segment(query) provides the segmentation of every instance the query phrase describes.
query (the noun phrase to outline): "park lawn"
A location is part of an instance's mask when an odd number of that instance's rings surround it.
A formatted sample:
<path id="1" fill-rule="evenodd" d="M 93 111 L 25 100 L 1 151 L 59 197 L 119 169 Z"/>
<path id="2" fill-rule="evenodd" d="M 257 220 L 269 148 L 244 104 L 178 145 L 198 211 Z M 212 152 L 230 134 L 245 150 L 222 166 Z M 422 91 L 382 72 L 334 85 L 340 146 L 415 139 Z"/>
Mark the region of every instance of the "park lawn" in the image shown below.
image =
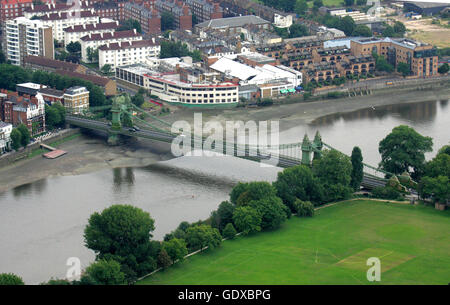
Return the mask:
<path id="1" fill-rule="evenodd" d="M 365 276 L 367 271 L 366 260 L 370 257 L 379 257 L 381 262 L 381 284 L 448 284 L 450 280 L 450 211 L 436 211 L 433 207 L 415 206 L 404 204 L 358 200 L 343 202 L 318 210 L 313 218 L 302 218 L 292 217 L 278 230 L 259 233 L 224 242 L 221 248 L 195 255 L 167 269 L 142 280 L 137 284 L 326 284 L 370 284 Z"/>

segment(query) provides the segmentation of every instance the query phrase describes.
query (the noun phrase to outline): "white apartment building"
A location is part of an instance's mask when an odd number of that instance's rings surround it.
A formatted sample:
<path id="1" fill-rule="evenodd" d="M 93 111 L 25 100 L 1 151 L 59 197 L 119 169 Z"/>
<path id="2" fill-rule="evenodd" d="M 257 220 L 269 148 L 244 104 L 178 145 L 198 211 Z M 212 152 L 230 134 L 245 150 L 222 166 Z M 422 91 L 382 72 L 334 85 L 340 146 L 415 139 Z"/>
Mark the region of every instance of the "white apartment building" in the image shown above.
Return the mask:
<path id="1" fill-rule="evenodd" d="M 40 17 L 44 25 L 53 27 L 53 32 L 54 38 L 59 42 L 64 42 L 64 29 L 72 26 L 93 24 L 101 22 L 99 16 L 95 13 L 94 9 L 86 11 L 73 11 L 52 13 L 48 13 Z"/>
<path id="2" fill-rule="evenodd" d="M 96 50 L 103 45 L 121 42 L 128 42 L 142 40 L 142 35 L 137 32 L 135 28 L 134 30 L 121 31 L 93 34 L 89 34 L 85 36 L 80 39 L 82 60 L 89 63 L 88 54 L 88 47 L 92 50 Z"/>
<path id="3" fill-rule="evenodd" d="M 99 66 L 100 68 L 107 64 L 111 66 L 113 69 L 119 66 L 134 64 L 144 62 L 146 57 L 158 57 L 161 49 L 159 44 L 154 38 L 149 40 L 125 41 L 127 42 L 108 43 L 98 48 L 99 54 Z"/>
<path id="4" fill-rule="evenodd" d="M 141 64 L 137 64 L 128 66 L 118 67 L 115 70 L 116 78 L 121 80 L 127 82 L 143 87 L 148 90 L 154 95 L 165 101 L 191 107 L 230 106 L 234 106 L 239 102 L 238 89 L 238 85 L 230 82 L 210 82 L 206 81 L 200 82 L 189 82 L 182 79 L 179 73 L 170 72 L 166 73 L 155 71 L 151 67 Z"/>
<path id="5" fill-rule="evenodd" d="M 112 22 L 106 22 L 90 24 L 73 25 L 64 29 L 64 45 L 66 46 L 72 42 L 80 42 L 80 39 L 85 36 L 91 34 L 105 33 L 110 32 L 114 32 L 119 26 L 119 21 L 114 21 Z"/>
<path id="6" fill-rule="evenodd" d="M 89 91 L 84 87 L 78 86 L 74 86 L 76 87 L 71 87 L 67 89 L 64 93 L 64 106 L 68 109 L 74 113 L 80 113 L 84 110 L 87 110 L 89 107 Z"/>
<path id="7" fill-rule="evenodd" d="M 52 31 L 52 27 L 45 24 L 39 20 L 30 20 L 24 17 L 19 17 L 5 22 L 3 47 L 6 58 L 14 65 L 23 65 L 23 59 L 29 55 L 40 56 L 54 59 L 54 48 Z"/>
<path id="8" fill-rule="evenodd" d="M 12 130 L 12 124 L 0 121 L 0 154 L 4 153 L 5 152 L 10 149 L 11 141 L 10 135 Z"/>

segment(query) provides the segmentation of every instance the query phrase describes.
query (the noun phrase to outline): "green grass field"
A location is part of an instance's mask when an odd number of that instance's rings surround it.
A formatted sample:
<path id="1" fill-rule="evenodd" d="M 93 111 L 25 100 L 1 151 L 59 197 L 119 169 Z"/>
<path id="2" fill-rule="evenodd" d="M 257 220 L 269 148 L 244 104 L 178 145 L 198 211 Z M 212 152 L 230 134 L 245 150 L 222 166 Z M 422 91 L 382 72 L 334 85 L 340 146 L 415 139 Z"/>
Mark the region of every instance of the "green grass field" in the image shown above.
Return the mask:
<path id="1" fill-rule="evenodd" d="M 417 206 L 359 200 L 341 203 L 318 210 L 313 218 L 292 218 L 276 231 L 259 233 L 246 237 L 224 242 L 221 248 L 190 257 L 186 260 L 143 280 L 138 284 L 370 284 L 366 278 L 367 269 L 366 260 L 370 257 L 379 257 L 381 262 L 381 284 L 448 284 L 450 280 L 450 211 L 438 211 L 431 207 Z"/>

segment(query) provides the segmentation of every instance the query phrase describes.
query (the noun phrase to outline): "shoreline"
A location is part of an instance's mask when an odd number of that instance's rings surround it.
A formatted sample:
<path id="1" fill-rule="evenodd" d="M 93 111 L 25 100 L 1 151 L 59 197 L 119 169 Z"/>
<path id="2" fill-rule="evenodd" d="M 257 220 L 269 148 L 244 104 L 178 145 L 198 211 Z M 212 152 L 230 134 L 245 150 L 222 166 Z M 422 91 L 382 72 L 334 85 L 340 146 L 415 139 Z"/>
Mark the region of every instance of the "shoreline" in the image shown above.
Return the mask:
<path id="1" fill-rule="evenodd" d="M 69 153 L 57 159 L 51 160 L 36 156 L 32 158 L 21 160 L 0 169 L 0 193 L 7 191 L 15 187 L 50 177 L 57 176 L 79 175 L 109 168 L 132 167 L 143 167 L 170 159 L 170 148 L 168 144 L 145 140 L 129 140 L 126 145 L 114 146 L 108 146 L 102 137 L 81 134 L 81 136 L 62 143 L 58 147 Z M 253 120 L 257 121 L 274 120 L 280 120 L 280 132 L 299 125 L 308 125 L 323 117 L 336 114 L 349 113 L 371 107 L 385 107 L 393 105 L 410 104 L 421 102 L 446 99 L 450 99 L 450 88 L 438 88 L 432 91 L 423 91 L 415 90 L 393 94 L 392 89 L 385 92 L 372 95 L 356 97 L 277 105 L 264 108 L 251 109 L 239 108 L 231 110 L 203 110 L 203 123 L 209 120 L 216 120 L 223 124 L 227 121 L 244 121 Z M 183 120 L 193 123 L 194 110 L 179 109 L 171 115 L 164 118 L 171 123 L 178 120 Z"/>

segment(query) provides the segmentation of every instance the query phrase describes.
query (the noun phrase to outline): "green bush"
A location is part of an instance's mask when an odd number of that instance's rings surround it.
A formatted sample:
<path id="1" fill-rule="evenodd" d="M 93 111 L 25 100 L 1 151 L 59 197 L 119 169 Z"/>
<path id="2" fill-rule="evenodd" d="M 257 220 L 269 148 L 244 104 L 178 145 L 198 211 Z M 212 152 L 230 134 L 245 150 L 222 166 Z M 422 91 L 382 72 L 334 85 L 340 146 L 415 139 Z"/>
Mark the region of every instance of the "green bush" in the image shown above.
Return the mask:
<path id="1" fill-rule="evenodd" d="M 403 198 L 402 194 L 396 190 L 391 187 L 377 187 L 372 190 L 372 197 L 375 198 L 385 199 L 396 200 L 402 200 Z"/>
<path id="2" fill-rule="evenodd" d="M 0 286 L 3 285 L 24 285 L 22 278 L 12 273 L 3 273 L 1 274 L 0 275 Z"/>
<path id="3" fill-rule="evenodd" d="M 294 203 L 294 207 L 297 213 L 297 216 L 300 217 L 310 217 L 314 216 L 314 205 L 309 201 L 303 201 L 299 199 L 297 199 Z"/>
<path id="4" fill-rule="evenodd" d="M 227 239 L 234 239 L 237 233 L 237 232 L 232 223 L 228 223 L 225 227 L 223 231 L 223 237 Z"/>

